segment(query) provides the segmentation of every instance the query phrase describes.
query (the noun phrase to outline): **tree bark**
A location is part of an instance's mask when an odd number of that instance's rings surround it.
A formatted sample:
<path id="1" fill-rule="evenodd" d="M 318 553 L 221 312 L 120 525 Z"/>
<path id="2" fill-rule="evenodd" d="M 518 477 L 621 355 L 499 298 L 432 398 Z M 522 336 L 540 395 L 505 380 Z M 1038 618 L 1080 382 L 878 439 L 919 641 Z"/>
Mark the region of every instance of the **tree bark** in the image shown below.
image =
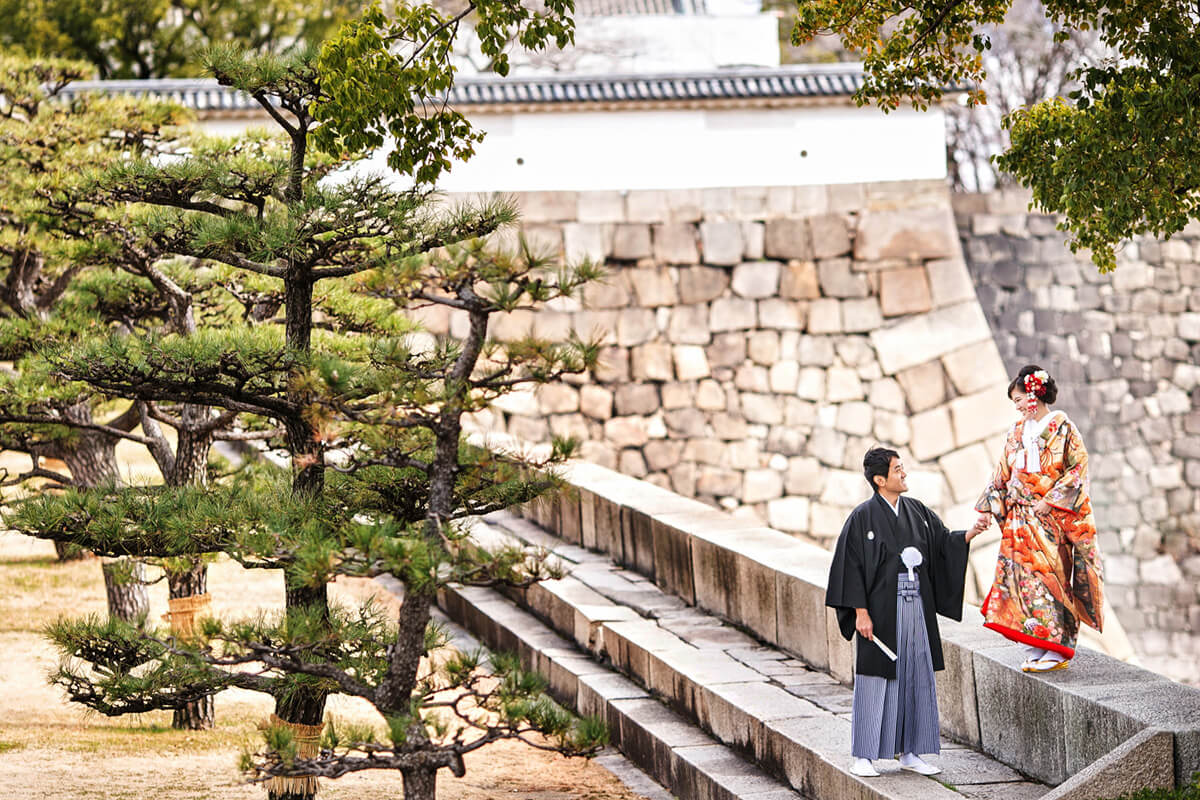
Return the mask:
<path id="1" fill-rule="evenodd" d="M 79 431 L 74 447 L 64 448 L 61 454 L 75 484 L 81 487 L 96 487 L 110 481 L 115 482 L 119 476 L 115 454 L 117 439 L 109 434 L 91 431 Z M 103 571 L 110 615 L 139 626 L 144 623 L 149 606 L 148 594 L 146 589 L 144 567 L 133 559 L 118 559 L 105 565 Z M 93 419 L 91 408 L 85 401 L 63 410 L 64 416 L 78 422 L 91 423 Z"/>
<path id="2" fill-rule="evenodd" d="M 185 598 L 205 594 L 207 590 L 207 566 L 201 558 L 186 559 L 191 564 L 170 564 L 166 570 L 170 598 Z M 175 710 L 173 714 L 172 727 L 176 729 L 195 730 L 213 729 L 215 722 L 214 696 L 210 695 Z M 182 565 L 184 569 L 171 569 Z"/>
<path id="3" fill-rule="evenodd" d="M 435 800 L 436 790 L 437 771 L 433 768 L 426 767 L 417 769 L 402 771 L 404 791 L 404 800 Z"/>
<path id="4" fill-rule="evenodd" d="M 140 627 L 144 626 L 149 610 L 148 596 L 146 590 L 144 563 L 134 558 L 119 558 L 101 564 L 105 582 L 109 615 Z"/>

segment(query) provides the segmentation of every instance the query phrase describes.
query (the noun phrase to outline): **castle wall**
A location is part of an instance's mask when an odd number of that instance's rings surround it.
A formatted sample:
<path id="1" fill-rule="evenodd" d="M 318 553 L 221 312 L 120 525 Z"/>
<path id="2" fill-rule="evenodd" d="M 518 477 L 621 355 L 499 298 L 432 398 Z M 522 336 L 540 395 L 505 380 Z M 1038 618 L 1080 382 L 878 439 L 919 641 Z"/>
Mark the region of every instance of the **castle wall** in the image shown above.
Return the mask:
<path id="1" fill-rule="evenodd" d="M 1072 255 L 1054 217 L 1027 212 L 1028 197 L 1019 193 L 956 198 L 959 228 L 977 296 L 1009 373 L 1030 362 L 1045 366 L 1061 384 L 1059 404 L 1076 422 L 1089 448 L 1092 492 L 1110 600 L 1144 664 L 1178 679 L 1200 680 L 1200 506 L 1200 223 L 1166 242 L 1141 237 L 1123 247 L 1114 274 L 1100 274 L 1084 254 Z"/>

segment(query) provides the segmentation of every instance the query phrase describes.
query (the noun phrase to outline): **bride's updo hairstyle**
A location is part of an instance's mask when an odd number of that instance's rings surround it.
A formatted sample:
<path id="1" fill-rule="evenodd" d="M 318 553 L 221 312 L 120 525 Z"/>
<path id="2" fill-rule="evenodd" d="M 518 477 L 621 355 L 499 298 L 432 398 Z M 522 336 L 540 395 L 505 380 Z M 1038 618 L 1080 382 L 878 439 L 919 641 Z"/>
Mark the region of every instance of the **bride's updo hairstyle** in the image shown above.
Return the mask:
<path id="1" fill-rule="evenodd" d="M 1036 365 L 1025 365 L 1009 385 L 1007 393 L 1010 399 L 1014 391 L 1020 391 L 1027 394 L 1033 394 L 1040 400 L 1048 405 L 1053 404 L 1057 398 L 1057 384 L 1047 371 Z"/>

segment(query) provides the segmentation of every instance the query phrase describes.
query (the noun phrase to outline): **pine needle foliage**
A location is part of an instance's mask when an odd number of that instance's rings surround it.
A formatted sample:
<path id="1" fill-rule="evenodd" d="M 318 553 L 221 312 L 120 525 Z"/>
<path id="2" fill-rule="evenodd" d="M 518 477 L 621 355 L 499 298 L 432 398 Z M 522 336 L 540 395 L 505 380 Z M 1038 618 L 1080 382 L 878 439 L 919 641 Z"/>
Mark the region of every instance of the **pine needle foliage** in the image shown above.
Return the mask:
<path id="1" fill-rule="evenodd" d="M 213 407 L 247 436 L 268 433 L 289 462 L 285 470 L 256 466 L 204 484 L 136 487 L 114 485 L 35 496 L 15 506 L 7 522 L 32 535 L 86 545 L 101 553 L 180 558 L 223 552 L 245 566 L 283 571 L 286 607 L 279 616 L 203 620 L 188 640 L 93 620 L 59 624 L 51 631 L 66 660 L 55 678 L 78 701 L 107 714 L 172 707 L 231 685 L 270 694 L 283 725 L 267 725 L 260 750 L 244 754 L 242 766 L 275 797 L 294 799 L 301 779 L 388 768 L 403 773 L 407 797 L 432 800 L 439 769 L 462 776 L 464 755 L 499 739 L 514 738 L 569 754 L 590 754 L 605 741 L 602 724 L 576 719 L 546 696 L 546 684 L 505 656 L 455 653 L 429 615 L 438 592 L 449 583 L 522 586 L 560 574 L 543 553 L 512 546 L 484 549 L 470 537 L 472 518 L 561 489 L 553 470 L 575 447 L 568 439 L 537 455 L 495 452 L 467 442 L 463 420 L 511 390 L 546 383 L 594 368 L 601 346 L 587 339 L 498 341 L 488 334 L 493 316 L 571 296 L 601 273 L 592 263 L 564 265 L 521 242 L 509 252 L 492 246 L 498 230 L 518 220 L 513 202 L 504 196 L 446 205 L 428 187 L 472 136 L 453 112 L 432 110 L 454 81 L 445 52 L 465 14 L 447 18 L 431 6 L 399 7 L 388 17 L 374 7 L 319 51 L 248 55 L 223 46 L 208 52 L 208 67 L 219 82 L 246 91 L 270 114 L 277 130 L 228 140 L 190 138 L 164 157 L 132 155 L 88 172 L 74 188 L 92 211 L 95 261 L 127 259 L 131 242 L 155 258 L 138 272 L 167 300 L 170 319 L 188 322 L 137 331 L 115 323 L 43 343 L 34 352 L 48 375 L 101 396 L 127 398 L 161 419 L 189 407 Z M 570 1 L 532 9 L 514 0 L 488 0 L 468 5 L 486 29 L 534 48 L 570 40 Z M 399 611 L 331 606 L 325 587 L 339 576 L 371 577 L 387 573 L 405 584 Z M 364 698 L 380 712 L 378 728 L 330 726 L 314 756 L 292 726 L 320 725 L 331 692 Z M 362 166 L 369 141 L 350 133 L 357 126 L 397 136 L 392 166 L 417 178 L 417 188 L 397 188 L 394 176 L 373 174 Z M 430 305 L 456 316 L 455 336 L 431 336 L 414 321 Z M 400 82 L 360 97 L 363 59 Z M 143 310 L 156 298 L 143 283 L 131 282 L 124 307 Z M 87 289 L 116 309 L 117 279 Z M 192 304 L 180 318 L 179 297 Z"/>
<path id="2" fill-rule="evenodd" d="M 1083 65 L 1067 78 L 1080 87 L 1070 94 L 1070 102 L 1055 97 L 1015 111 L 1003 123 L 1010 133 L 1010 148 L 995 157 L 997 165 L 1033 191 L 1033 206 L 1064 217 L 1060 225 L 1073 251 L 1088 250 L 1101 272 L 1114 270 L 1119 243 L 1138 234 L 1170 238 L 1200 215 L 1200 48 L 1195 47 L 1200 11 L 1193 2 L 1146 3 L 1141 0 L 1044 0 L 1042 5 L 1047 21 L 1059 27 L 1055 41 L 1064 41 L 1075 31 L 1096 31 L 1109 57 Z M 915 4 L 901 0 L 798 0 L 792 40 L 797 46 L 823 34 L 837 36 L 846 48 L 863 56 L 865 80 L 855 99 L 861 104 L 874 103 L 887 111 L 906 103 L 920 110 L 940 102 L 948 91 L 964 91 L 967 104 L 985 103 L 983 53 L 992 47 L 989 29 L 1005 21 L 1013 0 L 955 0 Z"/>

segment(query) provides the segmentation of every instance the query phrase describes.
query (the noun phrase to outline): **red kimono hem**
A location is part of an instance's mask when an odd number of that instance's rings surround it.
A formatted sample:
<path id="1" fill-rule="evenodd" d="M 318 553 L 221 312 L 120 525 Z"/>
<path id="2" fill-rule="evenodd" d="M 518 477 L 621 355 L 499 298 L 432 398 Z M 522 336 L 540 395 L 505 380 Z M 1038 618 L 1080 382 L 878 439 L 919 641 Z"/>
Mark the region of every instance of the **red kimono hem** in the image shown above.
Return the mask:
<path id="1" fill-rule="evenodd" d="M 1075 649 L 1056 643 L 1034 637 L 1017 630 L 991 622 L 985 622 L 984 627 L 995 631 L 1009 639 L 1016 642 L 1047 650 L 1051 650 L 1064 656 L 1068 659 L 1073 658 L 1075 654 Z"/>

